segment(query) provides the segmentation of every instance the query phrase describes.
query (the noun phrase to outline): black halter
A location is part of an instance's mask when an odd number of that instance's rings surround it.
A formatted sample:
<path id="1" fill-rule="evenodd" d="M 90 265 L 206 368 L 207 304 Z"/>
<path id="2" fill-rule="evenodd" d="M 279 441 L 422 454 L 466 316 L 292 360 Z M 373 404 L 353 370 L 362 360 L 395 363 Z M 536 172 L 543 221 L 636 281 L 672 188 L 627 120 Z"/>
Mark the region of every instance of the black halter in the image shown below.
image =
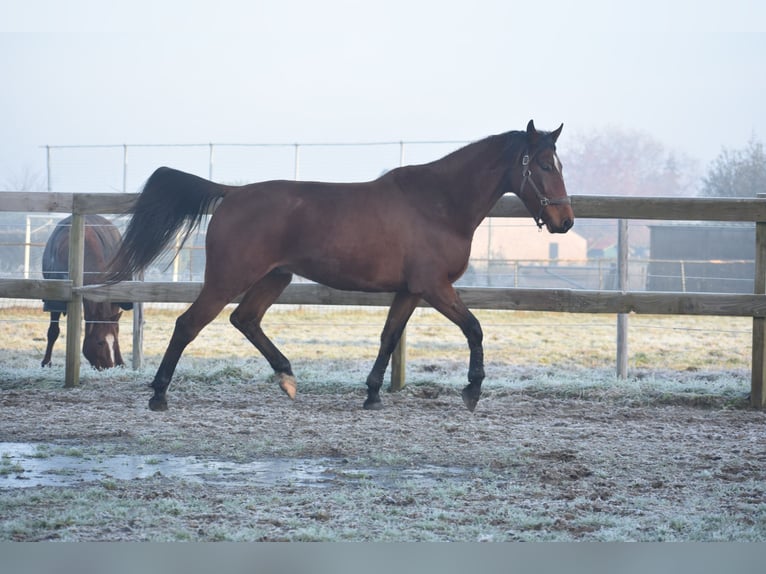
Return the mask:
<path id="1" fill-rule="evenodd" d="M 544 224 L 542 217 L 545 208 L 550 205 L 558 205 L 571 204 L 569 196 L 558 199 L 551 199 L 545 196 L 539 189 L 532 177 L 532 172 L 529 167 L 530 161 L 529 153 L 525 153 L 522 157 L 522 164 L 523 168 L 522 175 L 522 180 L 519 192 L 519 198 L 523 195 L 524 189 L 527 183 L 529 183 L 540 204 L 540 208 L 538 214 L 534 218 L 536 224 L 541 231 Z"/>

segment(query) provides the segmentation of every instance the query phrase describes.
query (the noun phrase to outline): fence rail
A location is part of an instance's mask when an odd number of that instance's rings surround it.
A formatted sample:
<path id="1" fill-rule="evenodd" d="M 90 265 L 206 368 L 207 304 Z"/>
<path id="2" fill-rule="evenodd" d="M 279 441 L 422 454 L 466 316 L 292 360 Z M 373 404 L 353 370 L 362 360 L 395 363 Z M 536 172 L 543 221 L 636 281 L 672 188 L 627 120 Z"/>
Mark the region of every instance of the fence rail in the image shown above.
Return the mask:
<path id="1" fill-rule="evenodd" d="M 693 221 L 766 222 L 766 198 L 687 198 L 600 196 L 577 195 L 570 197 L 577 218 Z M 138 196 L 136 193 L 78 193 L 56 192 L 0 192 L 0 212 L 104 214 L 129 213 Z M 487 217 L 530 217 L 518 197 L 507 195 L 500 198 Z"/>
<path id="2" fill-rule="evenodd" d="M 478 309 L 566 312 L 592 314 L 634 313 L 639 314 L 674 314 L 766 318 L 766 296 L 753 294 L 688 293 L 664 292 L 626 292 L 573 289 L 495 288 L 466 287 L 455 289 L 467 306 Z M 0 278 L 0 296 L 8 298 L 69 300 L 75 294 L 97 301 L 131 300 L 135 302 L 192 303 L 202 289 L 202 282 L 149 282 L 127 281 L 114 285 L 88 285 L 75 288 L 69 280 L 21 280 Z M 296 305 L 309 304 L 336 306 L 389 306 L 393 300 L 393 294 L 335 290 L 321 284 L 290 284 L 275 303 Z M 422 301 L 420 307 L 428 307 Z"/>
<path id="3" fill-rule="evenodd" d="M 467 305 L 475 308 L 533 310 L 584 313 L 618 313 L 623 320 L 618 322 L 626 330 L 628 313 L 748 316 L 753 318 L 751 402 L 757 409 L 766 406 L 766 231 L 766 196 L 751 199 L 735 198 L 636 198 L 593 196 L 572 196 L 572 204 L 578 218 L 756 222 L 755 294 L 606 291 L 571 289 L 464 288 L 458 290 Z M 81 274 L 69 281 L 0 279 L 0 297 L 37 299 L 49 297 L 69 301 L 68 333 L 78 333 L 82 317 L 81 298 L 127 299 L 137 302 L 161 301 L 170 302 L 192 302 L 201 287 L 201 283 L 129 282 L 106 286 L 83 286 Z M 73 242 L 82 237 L 82 215 L 91 213 L 110 214 L 130 212 L 138 194 L 88 193 L 40 193 L 0 192 L 0 212 L 56 212 L 74 215 L 72 236 Z M 386 306 L 393 300 L 390 294 L 381 294 L 337 291 L 320 285 L 294 283 L 285 292 L 277 303 L 335 305 L 365 305 Z M 490 213 L 491 217 L 529 217 L 526 209 L 515 196 L 505 196 L 499 200 Z M 78 340 L 69 336 L 75 344 L 67 346 L 67 374 L 65 385 L 77 385 L 80 362 Z M 70 270 L 82 269 L 82 244 L 70 250 Z M 403 381 L 403 365 L 396 365 L 393 369 L 401 378 L 397 386 Z M 136 323 L 134 314 L 134 330 L 142 327 Z"/>

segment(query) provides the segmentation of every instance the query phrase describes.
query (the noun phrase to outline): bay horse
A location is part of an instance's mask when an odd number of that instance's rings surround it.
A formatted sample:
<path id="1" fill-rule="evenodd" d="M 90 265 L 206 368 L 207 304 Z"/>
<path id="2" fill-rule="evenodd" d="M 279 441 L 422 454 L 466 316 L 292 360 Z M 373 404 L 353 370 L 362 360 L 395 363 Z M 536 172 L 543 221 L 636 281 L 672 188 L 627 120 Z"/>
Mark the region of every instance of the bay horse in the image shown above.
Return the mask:
<path id="1" fill-rule="evenodd" d="M 472 143 L 432 163 L 396 168 L 369 182 L 344 184 L 294 181 L 269 181 L 241 186 L 223 185 L 163 166 L 151 175 L 138 198 L 119 250 L 110 267 L 109 282 L 118 282 L 147 267 L 184 230 L 184 240 L 213 206 L 206 238 L 206 265 L 203 289 L 190 307 L 176 321 L 174 331 L 153 381 L 149 408 L 156 411 L 167 410 L 167 388 L 184 349 L 235 297 L 243 297 L 229 319 L 267 359 L 282 390 L 293 400 L 297 384 L 289 361 L 261 329 L 261 319 L 296 274 L 335 289 L 395 293 L 382 333 L 378 353 L 368 377 L 365 410 L 382 408 L 379 391 L 392 353 L 417 303 L 423 299 L 459 327 L 467 339 L 470 355 L 467 386 L 461 391 L 464 404 L 472 412 L 479 401 L 484 373 L 481 325 L 459 297 L 452 285 L 467 269 L 473 233 L 502 194 L 512 192 L 519 196 L 539 227 L 554 233 L 566 233 L 575 222 L 555 145 L 564 124 L 553 132 L 538 131 L 530 120 L 525 131 L 511 131 Z"/>
<path id="2" fill-rule="evenodd" d="M 98 370 L 124 365 L 120 350 L 118 337 L 119 331 L 120 308 L 127 310 L 132 309 L 132 303 L 95 302 L 84 298 L 83 303 L 85 323 L 85 330 L 82 348 L 83 354 L 92 366 Z M 104 281 L 104 271 L 116 252 L 121 240 L 120 231 L 107 219 L 97 215 L 86 215 L 84 219 L 84 284 L 96 284 Z M 69 241 L 72 216 L 59 221 L 47 242 L 43 254 L 42 264 L 43 276 L 47 279 L 68 279 L 69 251 Z M 47 334 L 47 346 L 41 365 L 50 367 L 53 347 L 60 333 L 59 321 L 62 314 L 66 314 L 68 304 L 64 301 L 44 300 L 44 311 L 51 314 L 50 322 Z"/>

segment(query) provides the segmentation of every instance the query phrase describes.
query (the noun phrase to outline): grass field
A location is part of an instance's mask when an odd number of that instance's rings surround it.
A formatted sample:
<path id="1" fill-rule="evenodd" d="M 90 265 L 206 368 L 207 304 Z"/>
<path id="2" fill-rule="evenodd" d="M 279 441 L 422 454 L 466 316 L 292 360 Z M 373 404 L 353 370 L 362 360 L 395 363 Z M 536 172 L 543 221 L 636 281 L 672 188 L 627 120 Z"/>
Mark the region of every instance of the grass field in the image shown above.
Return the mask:
<path id="1" fill-rule="evenodd" d="M 548 366 L 558 369 L 575 368 L 610 368 L 616 363 L 616 321 L 614 316 L 558 313 L 499 311 L 476 311 L 484 330 L 485 359 L 489 363 Z M 634 371 L 657 369 L 681 371 L 716 370 L 747 370 L 750 365 L 752 321 L 748 318 L 632 315 L 629 320 L 629 368 Z M 307 306 L 287 309 L 276 307 L 264 319 L 264 328 L 299 371 L 301 362 L 315 358 L 373 360 L 376 354 L 380 331 L 385 320 L 385 309 L 341 309 Z M 468 360 L 467 346 L 460 330 L 431 309 L 418 309 L 409 324 L 407 338 L 408 359 L 429 361 Z M 0 308 L 0 355 L 5 363 L 41 358 L 44 351 L 48 316 L 35 308 Z M 258 356 L 256 351 L 228 321 L 228 312 L 224 311 L 186 350 L 185 357 L 244 358 Z M 180 309 L 167 310 L 148 308 L 146 312 L 144 353 L 148 362 L 155 362 L 164 351 Z M 121 349 L 127 362 L 132 352 L 132 314 L 126 311 L 121 322 Z M 54 352 L 54 362 L 63 362 L 66 327 L 62 322 L 62 335 Z"/>

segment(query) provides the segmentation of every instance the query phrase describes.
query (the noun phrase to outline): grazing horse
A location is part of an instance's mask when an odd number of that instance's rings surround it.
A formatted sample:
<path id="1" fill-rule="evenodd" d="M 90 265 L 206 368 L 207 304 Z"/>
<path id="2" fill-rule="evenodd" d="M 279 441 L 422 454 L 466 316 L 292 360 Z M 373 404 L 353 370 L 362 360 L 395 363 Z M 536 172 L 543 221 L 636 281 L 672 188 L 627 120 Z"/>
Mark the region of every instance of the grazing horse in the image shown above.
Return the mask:
<path id="1" fill-rule="evenodd" d="M 283 391 L 293 399 L 297 388 L 291 364 L 261 329 L 261 319 L 296 274 L 336 289 L 395 293 L 382 334 L 378 355 L 368 376 L 365 409 L 381 409 L 380 390 L 391 355 L 415 307 L 422 298 L 459 327 L 467 338 L 470 355 L 467 385 L 461 393 L 466 407 L 473 412 L 479 399 L 484 378 L 482 332 L 478 319 L 464 305 L 452 285 L 467 269 L 473 233 L 502 194 L 512 192 L 519 196 L 539 227 L 554 233 L 564 233 L 572 227 L 575 218 L 566 190 L 555 146 L 563 125 L 553 132 L 537 131 L 531 120 L 525 131 L 511 131 L 475 142 L 431 163 L 394 169 L 371 182 L 346 184 L 290 181 L 270 181 L 241 186 L 222 185 L 162 166 L 151 175 L 137 201 L 119 251 L 110 266 L 109 282 L 127 279 L 150 264 L 172 242 L 183 227 L 187 236 L 214 205 L 206 237 L 206 267 L 203 287 L 197 299 L 176 321 L 175 329 L 151 386 L 155 392 L 148 403 L 151 410 L 167 410 L 166 392 L 184 348 L 238 295 L 243 297 L 229 319 L 268 360 Z"/>
<path id="2" fill-rule="evenodd" d="M 83 354 L 93 367 L 100 370 L 124 364 L 118 341 L 119 321 L 121 314 L 120 308 L 127 310 L 132 309 L 132 303 L 95 302 L 87 299 L 83 299 L 85 330 L 82 349 Z M 121 239 L 119 231 L 109 220 L 97 215 L 86 215 L 84 223 L 84 284 L 91 284 L 103 282 L 105 268 L 116 252 Z M 47 242 L 44 250 L 42 264 L 44 279 L 68 279 L 69 251 L 71 216 L 59 222 Z M 59 322 L 61 314 L 66 314 L 67 303 L 63 301 L 44 300 L 44 311 L 52 313 L 47 335 L 47 346 L 41 366 L 50 366 L 53 347 L 60 333 Z"/>

